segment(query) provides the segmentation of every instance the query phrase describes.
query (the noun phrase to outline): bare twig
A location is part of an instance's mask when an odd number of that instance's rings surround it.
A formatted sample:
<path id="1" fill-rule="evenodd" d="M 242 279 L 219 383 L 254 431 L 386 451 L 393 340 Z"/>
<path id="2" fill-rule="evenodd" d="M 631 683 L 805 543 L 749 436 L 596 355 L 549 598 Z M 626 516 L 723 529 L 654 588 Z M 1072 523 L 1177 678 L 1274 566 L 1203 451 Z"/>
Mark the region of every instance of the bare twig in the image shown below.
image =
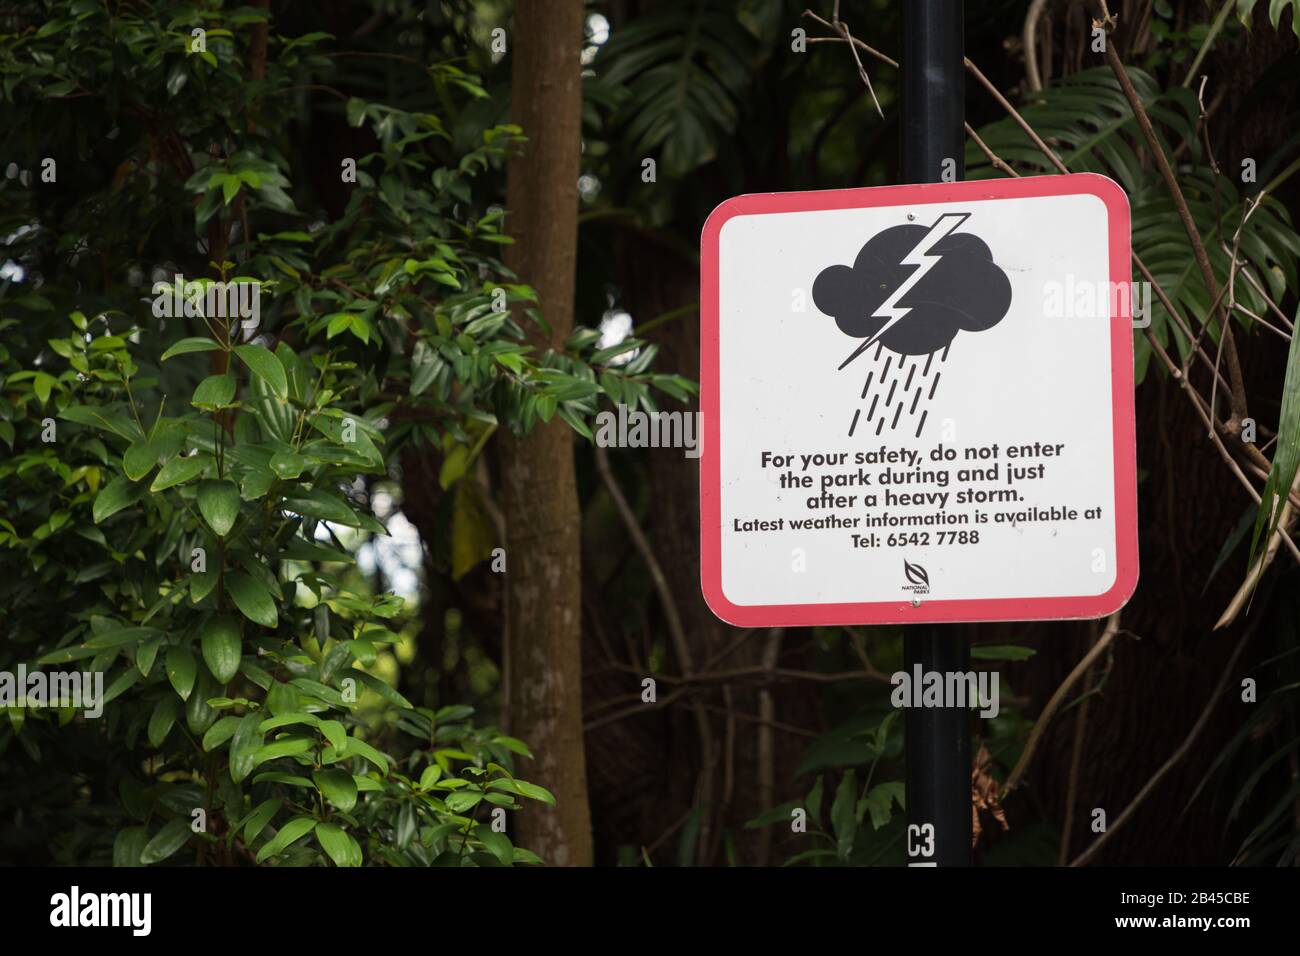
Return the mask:
<path id="1" fill-rule="evenodd" d="M 993 166 L 1009 176 L 1019 178 L 1020 174 L 993 152 L 982 139 L 971 125 L 967 122 L 965 126 L 966 133 L 989 160 Z"/>
<path id="2" fill-rule="evenodd" d="M 1052 718 L 1065 700 L 1074 684 L 1088 671 L 1092 664 L 1113 640 L 1119 629 L 1119 612 L 1109 618 L 1102 634 L 1053 694 L 1036 721 L 1023 751 L 1002 789 L 1004 797 L 1017 787 Z"/>
<path id="3" fill-rule="evenodd" d="M 1172 302 L 1163 288 L 1156 280 L 1141 258 L 1135 252 L 1132 259 L 1146 281 L 1150 284 L 1154 293 L 1174 321 L 1176 327 L 1186 338 L 1191 345 L 1191 351 L 1220 382 L 1226 386 L 1227 384 L 1204 349 L 1199 345 L 1198 338 Z"/>
<path id="4" fill-rule="evenodd" d="M 1251 215 L 1263 200 L 1265 193 L 1261 192 L 1255 197 L 1244 212 L 1240 223 L 1234 234 L 1228 282 L 1226 292 L 1228 304 L 1227 310 L 1221 314 L 1225 323 L 1230 320 L 1230 312 L 1236 307 L 1235 284 L 1241 235 Z M 1228 337 L 1225 324 L 1222 328 L 1215 360 L 1215 368 L 1216 376 L 1212 385 L 1209 404 L 1211 409 L 1215 408 L 1217 391 L 1219 362 L 1223 351 L 1224 344 Z M 1218 305 L 1217 301 L 1211 305 L 1209 312 L 1214 311 Z"/>
<path id="5" fill-rule="evenodd" d="M 896 68 L 899 66 L 898 61 L 871 47 L 862 41 L 850 35 L 847 39 L 842 35 L 826 38 L 809 38 L 809 42 L 849 42 L 854 46 L 862 50 L 881 62 Z M 838 33 L 833 23 L 824 19 L 809 9 L 803 12 L 803 16 L 807 17 Z"/>
<path id="6" fill-rule="evenodd" d="M 1076 716 L 1075 730 L 1067 781 L 1065 810 L 1058 859 L 1058 866 L 1065 866 L 1068 860 L 1070 837 L 1072 831 L 1086 731 L 1088 712 L 1092 694 L 1093 667 L 1090 666 L 1085 674 L 1082 698 Z"/>
<path id="7" fill-rule="evenodd" d="M 1069 173 L 1070 171 L 1059 157 L 1042 139 L 1015 108 L 988 78 L 970 59 L 964 57 L 964 66 L 968 73 L 993 97 L 1009 116 L 1060 173 Z"/>
<path id="8" fill-rule="evenodd" d="M 1189 397 L 1202 421 L 1209 426 L 1213 420 L 1204 399 L 1195 391 L 1159 341 L 1148 328 L 1145 335 L 1155 354 L 1161 358 L 1171 376 Z M 1252 499 L 1258 505 L 1261 501 L 1261 497 L 1227 449 L 1217 431 L 1211 429 L 1210 438 L 1221 457 Z M 1295 559 L 1300 563 L 1300 551 L 1287 533 L 1282 531 L 1282 538 Z"/>
<path id="9" fill-rule="evenodd" d="M 1186 88 L 1190 86 L 1192 80 L 1217 36 L 1222 29 L 1235 0 L 1225 0 L 1210 27 L 1181 85 Z"/>
<path id="10" fill-rule="evenodd" d="M 1092 844 L 1068 865 L 1074 867 L 1081 866 L 1091 860 L 1122 826 L 1130 820 L 1137 809 L 1176 765 L 1186 756 L 1207 723 L 1233 672 L 1235 666 L 1254 629 L 1252 625 L 1243 634 L 1223 669 L 1206 706 L 1184 740 L 1141 789 L 1125 809 Z"/>
<path id="11" fill-rule="evenodd" d="M 776 720 L 766 720 L 760 717 L 740 711 L 733 711 L 732 715 L 738 720 L 759 725 L 763 727 L 781 731 L 796 736 L 807 738 L 815 738 L 819 736 L 818 732 L 799 727 Z M 705 709 L 712 713 L 726 714 L 725 709 L 706 704 Z M 771 805 L 772 801 L 767 801 L 764 805 Z"/>
<path id="12" fill-rule="evenodd" d="M 659 697 L 652 703 L 639 703 L 615 712 L 596 718 L 584 720 L 584 732 L 588 732 L 618 721 L 627 717 L 638 716 L 662 709 L 677 700 L 694 692 L 696 688 L 688 685 L 677 689 L 666 695 Z"/>
<path id="13" fill-rule="evenodd" d="M 1026 79 L 1029 89 L 1034 92 L 1040 91 L 1043 86 L 1038 64 L 1037 49 L 1037 38 L 1039 21 L 1049 0 L 1032 0 L 1026 15 L 1022 31 L 1022 42 L 1025 61 Z M 1047 42 L 1050 44 L 1050 35 Z"/>
<path id="14" fill-rule="evenodd" d="M 1291 318 L 1285 314 L 1269 295 L 1268 292 L 1254 275 L 1249 268 L 1243 268 L 1241 272 L 1251 286 L 1265 301 L 1274 315 L 1276 315 L 1289 332 L 1294 332 L 1294 324 Z"/>
<path id="15" fill-rule="evenodd" d="M 1218 630 L 1234 622 L 1253 594 L 1264 572 L 1273 561 L 1281 543 L 1283 536 L 1293 523 L 1294 515 L 1292 496 L 1288 494 L 1284 500 L 1277 526 L 1270 538 L 1266 549 L 1249 572 L 1240 587 L 1215 625 L 1214 629 Z"/>
<path id="16" fill-rule="evenodd" d="M 1210 298 L 1216 301 L 1219 297 L 1219 287 L 1196 223 L 1140 97 L 1119 57 L 1114 42 L 1105 43 L 1105 56 L 1133 112 L 1144 139 L 1170 194 L 1192 246 L 1193 254 Z M 1248 414 L 1244 378 L 1226 310 L 1220 307 L 1218 311 L 1224 354 L 1227 364 L 1231 390 L 1232 417 L 1228 424 L 1231 431 L 1239 432 L 1241 422 Z M 1103 17 L 1097 24 L 1104 26 L 1109 17 L 1104 1 L 1100 3 Z"/>
<path id="17" fill-rule="evenodd" d="M 883 119 L 883 112 L 868 74 L 859 55 L 851 33 L 847 25 L 840 18 L 839 13 L 840 1 L 835 0 L 833 7 L 831 26 L 848 44 L 860 77 L 866 86 L 879 116 Z"/>

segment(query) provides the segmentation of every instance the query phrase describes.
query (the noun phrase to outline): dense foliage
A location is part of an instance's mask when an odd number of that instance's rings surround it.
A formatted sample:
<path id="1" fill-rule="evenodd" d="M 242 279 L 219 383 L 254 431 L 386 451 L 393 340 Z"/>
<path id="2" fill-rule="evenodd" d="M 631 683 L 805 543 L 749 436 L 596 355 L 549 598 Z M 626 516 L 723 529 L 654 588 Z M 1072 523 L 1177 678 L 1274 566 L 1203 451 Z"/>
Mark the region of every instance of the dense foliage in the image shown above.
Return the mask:
<path id="1" fill-rule="evenodd" d="M 25 281 L 10 283 L 3 304 L 0 492 L 6 631 L 0 663 L 105 673 L 105 719 L 82 721 L 72 709 L 9 708 L 0 739 L 52 775 L 72 773 L 93 811 L 65 836 L 67 856 L 129 864 L 188 859 L 397 864 L 537 862 L 528 850 L 512 847 L 499 812 L 551 794 L 513 775 L 523 742 L 471 723 L 472 706 L 415 707 L 374 670 L 403 641 L 404 601 L 356 572 L 357 546 L 386 529 L 368 508 L 367 483 L 403 443 L 432 443 L 444 452 L 443 487 L 459 483 L 499 422 L 521 432 L 558 414 L 583 432 L 601 387 L 590 363 L 607 361 L 584 329 L 569 355 L 532 355 L 508 306 L 532 295 L 496 258 L 504 236 L 493 176 L 521 131 L 473 118 L 466 105 L 487 95 L 476 77 L 447 60 L 411 67 L 437 112 L 352 96 L 341 101 L 332 133 L 362 131 L 332 164 L 347 203 L 334 215 L 316 190 L 314 157 L 293 140 L 310 106 L 300 93 L 337 72 L 328 33 L 281 34 L 260 8 L 157 2 L 111 13 L 90 2 L 48 5 L 50 16 L 7 35 L 1 48 L 7 155 L 21 157 L 22 174 L 6 179 L 3 230 Z M 458 573 L 491 555 L 494 537 L 470 492 L 453 546 Z M 648 358 L 603 374 L 626 394 L 649 400 Z M 422 37 L 430 54 L 454 25 L 443 22 Z M 67 751 L 95 748 L 94 772 Z"/>
<path id="2" fill-rule="evenodd" d="M 699 226 L 716 203 L 735 193 L 885 184 L 897 180 L 898 73 L 863 51 L 873 93 L 827 23 L 831 5 L 779 0 L 589 3 L 584 63 L 577 330 L 561 350 L 529 347 L 524 333 L 546 325 L 529 277 L 506 268 L 505 163 L 536 132 L 509 123 L 512 5 L 504 0 L 381 0 L 306 4 L 220 0 L 40 0 L 0 14 L 0 671 L 102 671 L 108 705 L 101 720 L 73 708 L 5 707 L 0 729 L 0 861 L 199 864 L 490 865 L 539 862 L 509 836 L 513 814 L 554 799 L 530 780 L 530 750 L 560 746 L 547 731 L 505 723 L 500 478 L 491 453 L 502 439 L 559 419 L 573 430 L 583 508 L 584 728 L 599 859 L 630 864 L 717 862 L 880 865 L 902 863 L 904 739 L 884 680 L 903 660 L 899 628 L 745 634 L 718 624 L 699 600 L 692 461 L 629 451 L 593 457 L 592 415 L 615 406 L 694 408 Z M 1216 302 L 1119 79 L 1091 46 L 1088 14 L 1075 3 L 1044 31 L 1043 89 L 1027 86 L 1019 34 L 1029 3 L 995 0 L 967 20 L 967 52 L 1067 169 L 1111 175 L 1131 196 L 1134 250 L 1169 297 L 1153 299 L 1150 330 L 1137 329 L 1143 514 L 1143 589 L 1125 616 L 1126 641 L 1070 700 L 1054 739 L 1060 785 L 998 801 L 1046 696 L 1078 658 L 1077 631 L 978 632 L 977 665 L 1004 669 L 1002 713 L 978 726 L 979 862 L 1053 864 L 1071 847 L 1071 804 L 1060 806 L 1077 713 L 1092 699 L 1089 770 L 1121 805 L 1183 737 L 1226 655 L 1210 630 L 1245 565 L 1268 544 L 1259 519 L 1300 460 L 1300 375 L 1288 329 L 1300 287 L 1297 182 L 1295 3 L 1142 2 L 1114 36 L 1224 292 Z M 1194 853 L 1250 863 L 1297 861 L 1297 575 L 1284 548 L 1251 607 L 1249 674 L 1261 681 L 1260 706 L 1226 714 L 1187 772 L 1145 809 L 1160 824 L 1210 806 L 1217 825 Z M 1250 357 L 1251 408 L 1276 474 L 1260 474 L 1231 446 L 1267 504 L 1249 498 L 1193 423 L 1167 418 L 1187 385 L 1211 390 L 1197 350 L 1222 351 L 1221 306 Z M 968 177 L 1052 174 L 1060 169 L 1017 120 L 970 78 Z M 898 54 L 896 2 L 840 5 L 855 33 L 886 55 Z M 415 523 L 418 587 L 404 594 L 377 556 L 388 533 Z M 1151 704 L 1142 695 L 1168 672 L 1186 696 Z M 660 703 L 641 708 L 645 675 L 660 678 Z M 636 337 L 607 334 L 609 319 L 632 323 Z"/>

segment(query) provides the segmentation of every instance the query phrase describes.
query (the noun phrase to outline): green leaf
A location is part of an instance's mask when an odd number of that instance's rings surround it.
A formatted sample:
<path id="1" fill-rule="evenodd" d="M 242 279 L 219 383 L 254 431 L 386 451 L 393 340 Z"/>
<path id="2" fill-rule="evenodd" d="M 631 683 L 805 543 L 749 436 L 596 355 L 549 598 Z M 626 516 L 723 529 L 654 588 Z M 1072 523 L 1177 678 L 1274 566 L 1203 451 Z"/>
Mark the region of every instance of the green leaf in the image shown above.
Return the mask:
<path id="1" fill-rule="evenodd" d="M 413 705 L 407 699 L 384 681 L 360 670 L 354 669 L 347 672 L 347 676 L 354 678 L 371 690 L 378 694 L 390 703 L 402 708 L 411 709 Z"/>
<path id="2" fill-rule="evenodd" d="M 160 748 L 175 722 L 180 711 L 180 702 L 177 698 L 169 696 L 161 699 L 155 707 L 148 722 L 147 729 L 147 737 L 153 747 Z"/>
<path id="3" fill-rule="evenodd" d="M 144 850 L 149 841 L 149 835 L 147 827 L 140 825 L 124 828 L 118 832 L 114 841 L 113 856 L 113 867 L 136 867 L 141 865 L 141 858 Z"/>
<path id="4" fill-rule="evenodd" d="M 745 829 L 754 829 L 777 824 L 785 825 L 789 824 L 795 811 L 801 809 L 803 801 L 796 797 L 783 804 L 770 808 L 754 818 L 745 822 Z"/>
<path id="5" fill-rule="evenodd" d="M 83 643 L 86 648 L 101 648 L 119 647 L 123 645 L 152 638 L 162 634 L 157 628 L 135 626 L 123 627 L 111 626 L 97 632 Z"/>
<path id="6" fill-rule="evenodd" d="M 202 572 L 192 572 L 190 587 L 191 600 L 193 604 L 199 604 L 213 591 L 220 577 L 220 567 L 214 562 Z"/>
<path id="7" fill-rule="evenodd" d="M 219 717 L 218 709 L 210 706 L 207 702 L 213 695 L 218 686 L 206 670 L 199 667 L 195 686 L 185 706 L 186 725 L 193 736 L 202 735 Z"/>
<path id="8" fill-rule="evenodd" d="M 179 456 L 168 461 L 158 473 L 150 487 L 150 492 L 157 492 L 191 480 L 197 476 L 214 461 L 212 455 L 205 453 L 197 453 L 191 456 Z"/>
<path id="9" fill-rule="evenodd" d="M 195 226 L 201 230 L 216 213 L 222 204 L 222 191 L 215 189 L 206 191 L 195 210 Z"/>
<path id="10" fill-rule="evenodd" d="M 137 646 L 135 660 L 137 668 L 142 676 L 148 676 L 151 670 L 161 643 L 161 635 L 144 641 Z"/>
<path id="11" fill-rule="evenodd" d="M 836 792 L 831 811 L 831 821 L 836 840 L 836 855 L 842 861 L 847 861 L 852 851 L 857 830 L 855 775 L 854 770 L 848 770 L 844 775 Z"/>
<path id="12" fill-rule="evenodd" d="M 385 755 L 370 745 L 355 737 L 347 737 L 346 746 L 344 753 L 348 756 L 361 756 L 379 768 L 382 773 L 387 774 L 389 769 L 389 761 Z"/>
<path id="13" fill-rule="evenodd" d="M 460 790 L 448 796 L 445 801 L 447 808 L 454 813 L 462 814 L 466 811 L 478 805 L 484 799 L 484 794 L 479 791 Z"/>
<path id="14" fill-rule="evenodd" d="M 167 677 L 175 690 L 182 700 L 188 700 L 193 689 L 196 677 L 196 661 L 188 646 L 174 645 L 168 648 L 165 662 Z"/>
<path id="15" fill-rule="evenodd" d="M 44 372 L 37 372 L 33 381 L 33 389 L 42 404 L 48 402 L 52 387 L 57 384 L 57 380 L 52 376 Z"/>
<path id="16" fill-rule="evenodd" d="M 469 481 L 460 481 L 455 487 L 451 525 L 451 538 L 452 580 L 458 580 L 474 567 L 492 555 L 496 542 L 496 530 L 482 503 L 476 483 Z"/>
<path id="17" fill-rule="evenodd" d="M 262 346 L 253 344 L 246 344 L 235 347 L 234 351 L 249 369 L 254 374 L 263 380 L 277 397 L 284 401 L 288 396 L 288 382 L 284 367 L 274 354 Z"/>
<path id="18" fill-rule="evenodd" d="M 355 659 L 365 667 L 373 666 L 377 659 L 377 653 L 372 642 L 358 639 L 345 642 L 349 651 Z"/>
<path id="19" fill-rule="evenodd" d="M 1278 433 L 1270 470 L 1261 498 L 1260 506 L 1252 535 L 1250 550 L 1250 565 L 1254 564 L 1267 549 L 1267 543 L 1277 529 L 1284 501 L 1293 487 L 1300 464 L 1300 334 L 1294 334 L 1291 338 L 1283 385 Z M 1300 7 L 1296 7 L 1292 15 L 1300 21 Z M 1300 307 L 1295 317 L 1300 321 Z"/>
<path id="20" fill-rule="evenodd" d="M 256 863 L 262 863 L 267 859 L 280 853 L 312 830 L 316 824 L 315 819 L 309 816 L 300 815 L 289 820 L 269 842 L 260 849 L 256 857 Z"/>
<path id="21" fill-rule="evenodd" d="M 319 725 L 319 729 L 329 742 L 331 747 L 335 750 L 341 752 L 346 748 L 346 741 L 347 737 L 346 730 L 340 722 L 333 720 L 322 720 Z"/>
<path id="22" fill-rule="evenodd" d="M 301 709 L 297 692 L 293 687 L 279 681 L 274 681 L 267 690 L 266 709 L 273 715 L 286 715 L 296 713 Z"/>
<path id="23" fill-rule="evenodd" d="M 218 350 L 222 348 L 220 344 L 207 337 L 189 337 L 180 340 L 167 349 L 161 356 L 160 361 L 165 361 L 177 355 Z"/>
<path id="24" fill-rule="evenodd" d="M 258 712 L 250 712 L 241 717 L 231 742 L 229 766 L 232 779 L 237 783 L 241 782 L 253 771 L 253 756 L 262 745 L 262 735 L 259 729 L 261 718 Z"/>
<path id="25" fill-rule="evenodd" d="M 494 741 L 513 753 L 532 759 L 534 755 L 524 742 L 516 738 L 506 735 L 498 735 Z"/>
<path id="26" fill-rule="evenodd" d="M 241 718 L 234 716 L 227 716 L 219 719 L 207 730 L 202 739 L 202 746 L 205 752 L 210 752 L 223 744 L 233 736 L 240 722 Z"/>
<path id="27" fill-rule="evenodd" d="M 873 829 L 877 830 L 889 822 L 891 815 L 891 804 L 896 802 L 901 809 L 905 806 L 905 790 L 903 782 L 894 781 L 880 784 L 872 788 L 862 802 L 870 815 Z"/>
<path id="28" fill-rule="evenodd" d="M 208 524 L 217 535 L 224 538 L 233 526 L 239 514 L 240 498 L 238 487 L 232 481 L 211 479 L 201 482 L 197 495 L 197 501 L 200 512 Z"/>
<path id="29" fill-rule="evenodd" d="M 279 441 L 287 442 L 291 438 L 294 421 L 293 409 L 287 402 L 277 398 L 265 380 L 255 377 L 250 382 L 249 390 L 252 395 L 253 403 L 259 422 L 262 426 L 264 434 Z"/>
<path id="30" fill-rule="evenodd" d="M 217 408 L 224 407 L 230 404 L 235 394 L 236 384 L 234 376 L 228 373 L 206 377 L 196 388 L 191 399 L 191 404 L 201 408 Z"/>
<path id="31" fill-rule="evenodd" d="M 286 545 L 281 554 L 283 558 L 297 561 L 320 562 L 334 562 L 350 564 L 355 564 L 355 558 L 346 552 L 326 546 L 318 542 L 308 541 L 301 537 L 294 537 Z"/>
<path id="32" fill-rule="evenodd" d="M 346 813 L 352 810 L 357 800 L 357 786 L 350 773 L 337 767 L 314 772 L 313 778 L 319 791 L 337 808 Z"/>
<path id="33" fill-rule="evenodd" d="M 367 104 L 362 100 L 356 97 L 351 97 L 346 104 L 346 115 L 347 121 L 350 126 L 357 127 L 361 126 L 366 117 Z"/>
<path id="34" fill-rule="evenodd" d="M 260 728 L 263 733 L 286 726 L 297 724 L 306 724 L 313 727 L 318 727 L 321 721 L 313 715 L 303 712 L 286 712 L 261 721 Z M 285 686 L 278 683 L 276 686 Z"/>
<path id="35" fill-rule="evenodd" d="M 123 458 L 123 469 L 127 477 L 132 481 L 138 481 L 150 472 L 157 461 L 158 455 L 156 450 L 149 441 L 136 441 L 125 451 Z"/>
<path id="36" fill-rule="evenodd" d="M 624 88 L 639 94 L 627 97 L 621 108 L 619 126 L 627 138 L 632 156 L 659 156 L 660 174 L 675 180 L 713 159 L 733 138 L 758 60 L 755 54 L 756 41 L 739 17 L 721 15 L 710 5 L 672 5 L 657 7 L 637 18 L 628 28 L 612 31 L 610 41 L 600 48 L 595 68 L 611 89 Z"/>
<path id="37" fill-rule="evenodd" d="M 315 789 L 312 781 L 305 777 L 297 774 L 292 774 L 275 771 L 263 771 L 253 778 L 253 783 L 257 784 L 265 782 L 278 783 L 305 789 Z"/>
<path id="38" fill-rule="evenodd" d="M 361 849 L 354 839 L 340 827 L 332 823 L 320 822 L 315 825 L 316 837 L 322 848 L 334 863 L 340 867 L 359 867 L 363 861 Z"/>
<path id="39" fill-rule="evenodd" d="M 140 857 L 140 862 L 145 865 L 150 865 L 167 859 L 178 851 L 187 843 L 192 832 L 190 822 L 184 818 L 177 818 L 166 824 L 145 846 Z"/>
<path id="40" fill-rule="evenodd" d="M 135 484 L 127 477 L 119 476 L 108 483 L 96 496 L 92 511 L 93 521 L 98 524 L 139 500 L 144 495 L 144 488 Z"/>
<path id="41" fill-rule="evenodd" d="M 253 755 L 253 763 L 254 767 L 275 759 L 300 755 L 311 749 L 313 742 L 310 738 L 302 736 L 292 736 L 273 741 L 260 747 Z"/>
<path id="42" fill-rule="evenodd" d="M 275 602 L 270 593 L 262 583 L 244 571 L 238 571 L 226 576 L 226 591 L 244 616 L 256 623 L 269 628 L 275 628 L 278 623 L 278 613 Z"/>
<path id="43" fill-rule="evenodd" d="M 327 339 L 331 339 L 349 327 L 354 317 L 345 313 L 335 313 L 330 316 L 326 327 Z"/>
<path id="44" fill-rule="evenodd" d="M 310 463 L 303 455 L 290 451 L 282 451 L 272 455 L 269 461 L 269 467 L 276 476 L 285 480 L 297 479 Z"/>
<path id="45" fill-rule="evenodd" d="M 234 176 L 224 175 L 213 179 L 220 179 L 223 198 L 225 205 L 229 205 L 238 193 L 242 185 L 241 181 Z"/>
<path id="46" fill-rule="evenodd" d="M 286 498 L 283 504 L 285 509 L 300 515 L 317 518 L 350 527 L 360 527 L 361 523 L 356 513 L 337 497 L 320 489 L 312 489 L 295 497 Z"/>
<path id="47" fill-rule="evenodd" d="M 444 456 L 439 475 L 439 484 L 444 490 L 448 489 L 464 475 L 470 462 L 470 449 L 464 445 L 457 444 Z"/>
<path id="48" fill-rule="evenodd" d="M 512 790 L 518 794 L 532 799 L 540 801 L 552 806 L 556 805 L 555 797 L 550 791 L 540 786 L 521 780 L 509 780 L 505 781 L 494 781 L 494 784 L 503 782 L 507 785 L 503 789 Z"/>
<path id="49" fill-rule="evenodd" d="M 419 789 L 427 789 L 434 785 L 442 775 L 442 767 L 435 763 L 428 766 L 424 769 L 419 780 Z"/>
<path id="50" fill-rule="evenodd" d="M 60 663 L 66 663 L 77 660 L 96 656 L 101 652 L 94 648 L 90 648 L 80 645 L 73 645 L 46 654 L 37 659 L 36 663 L 42 665 Z M 20 713 L 20 711 L 11 710 L 10 713 Z"/>
<path id="51" fill-rule="evenodd" d="M 823 789 L 824 779 L 819 775 L 804 801 L 809 818 L 813 820 L 814 824 L 819 827 L 821 826 L 821 809 L 823 798 Z"/>
<path id="52" fill-rule="evenodd" d="M 209 670 L 220 684 L 227 684 L 237 673 L 240 663 L 242 646 L 238 622 L 235 618 L 227 615 L 220 615 L 209 619 L 203 630 L 201 640 L 202 655 Z"/>
<path id="53" fill-rule="evenodd" d="M 251 844 L 275 815 L 281 805 L 281 800 L 277 798 L 270 798 L 259 804 L 249 815 L 244 823 L 243 835 L 245 843 Z"/>
<path id="54" fill-rule="evenodd" d="M 475 832 L 476 837 L 484 846 L 491 853 L 504 865 L 509 866 L 513 862 L 514 849 L 508 837 L 503 833 L 499 833 L 493 830 L 488 826 L 478 826 Z"/>
<path id="55" fill-rule="evenodd" d="M 138 423 L 126 412 L 116 407 L 95 407 L 79 405 L 67 407 L 59 413 L 59 417 L 68 421 L 108 431 L 130 441 L 135 441 L 144 437 L 143 432 Z"/>

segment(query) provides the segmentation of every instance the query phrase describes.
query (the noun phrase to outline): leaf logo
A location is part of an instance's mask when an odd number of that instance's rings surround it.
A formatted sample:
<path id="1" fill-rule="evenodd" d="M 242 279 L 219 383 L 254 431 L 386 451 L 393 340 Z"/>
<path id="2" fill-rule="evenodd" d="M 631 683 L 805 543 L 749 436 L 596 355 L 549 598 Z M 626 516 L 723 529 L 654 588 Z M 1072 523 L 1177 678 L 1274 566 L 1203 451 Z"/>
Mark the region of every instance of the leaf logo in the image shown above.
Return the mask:
<path id="1" fill-rule="evenodd" d="M 917 564 L 913 564 L 904 559 L 904 565 L 905 575 L 910 583 L 914 585 L 928 588 L 929 584 L 928 574 L 925 568 Z"/>

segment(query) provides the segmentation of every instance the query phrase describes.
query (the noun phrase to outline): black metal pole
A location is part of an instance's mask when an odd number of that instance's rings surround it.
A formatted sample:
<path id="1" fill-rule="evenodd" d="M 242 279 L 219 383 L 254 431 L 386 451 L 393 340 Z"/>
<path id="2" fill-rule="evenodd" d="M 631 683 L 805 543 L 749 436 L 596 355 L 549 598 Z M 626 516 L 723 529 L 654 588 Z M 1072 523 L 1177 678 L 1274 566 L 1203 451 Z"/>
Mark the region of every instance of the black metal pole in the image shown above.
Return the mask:
<path id="1" fill-rule="evenodd" d="M 907 183 L 954 181 L 964 178 L 964 37 L 962 0 L 902 0 L 902 175 Z M 972 863 L 971 772 L 969 713 L 965 709 L 910 707 L 905 713 L 907 828 L 908 865 L 968 866 Z M 962 629 L 954 625 L 921 625 L 905 629 L 904 663 L 910 676 L 918 665 L 923 672 L 963 672 L 969 669 L 969 647 Z"/>

